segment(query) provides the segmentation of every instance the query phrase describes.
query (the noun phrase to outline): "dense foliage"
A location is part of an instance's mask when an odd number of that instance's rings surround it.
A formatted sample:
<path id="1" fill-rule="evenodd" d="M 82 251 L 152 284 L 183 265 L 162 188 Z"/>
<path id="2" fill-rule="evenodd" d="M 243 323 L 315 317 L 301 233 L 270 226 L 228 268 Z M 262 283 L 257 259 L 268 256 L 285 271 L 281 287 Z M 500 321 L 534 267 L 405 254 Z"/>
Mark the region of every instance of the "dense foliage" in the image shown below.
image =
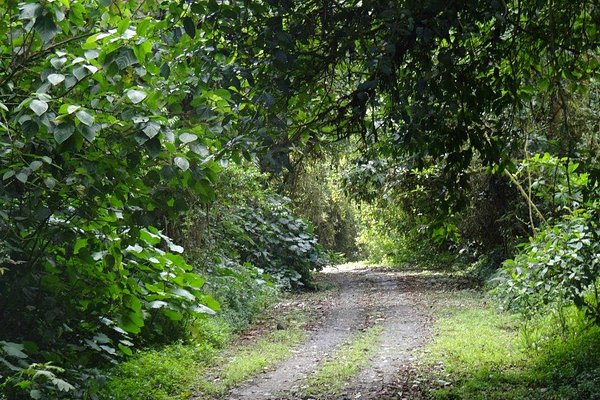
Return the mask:
<path id="1" fill-rule="evenodd" d="M 175 237 L 181 237 L 181 241 L 199 252 L 196 257 L 211 265 L 210 259 L 219 256 L 256 266 L 267 272 L 280 287 L 311 286 L 310 272 L 322 269 L 328 262 L 328 256 L 322 246 L 318 243 L 312 227 L 292 211 L 290 199 L 279 194 L 268 186 L 268 177 L 251 164 L 245 164 L 241 167 L 232 166 L 223 172 L 215 188 L 219 196 L 207 209 L 202 203 L 196 204 L 182 220 L 180 232 L 175 233 Z"/>
<path id="2" fill-rule="evenodd" d="M 599 208 L 597 189 L 591 193 L 587 193 L 589 176 L 585 173 L 577 173 L 578 165 L 546 154 L 542 157 L 536 156 L 526 161 L 526 166 L 531 169 L 533 192 L 539 200 L 539 207 L 556 216 L 525 244 L 515 258 L 506 261 L 502 270 L 495 280 L 501 283 L 494 289 L 500 294 L 508 306 L 522 313 L 530 318 L 538 314 L 545 306 L 552 305 L 560 309 L 573 303 L 586 311 L 589 318 L 600 323 L 598 289 L 600 273 Z"/>
<path id="3" fill-rule="evenodd" d="M 220 306 L 207 292 L 200 268 L 181 255 L 184 249 L 168 236 L 169 220 L 176 220 L 194 203 L 209 204 L 215 200 L 214 188 L 225 158 L 238 157 L 244 148 L 236 125 L 245 113 L 252 113 L 252 103 L 241 106 L 247 82 L 235 72 L 232 55 L 215 53 L 224 32 L 211 33 L 220 16 L 216 3 L 194 4 L 155 1 L 131 2 L 90 1 L 8 1 L 2 2 L 0 26 L 0 176 L 0 309 L 0 362 L 1 388 L 8 397 L 30 396 L 34 398 L 80 397 L 95 392 L 92 368 L 131 354 L 134 344 L 164 336 L 191 317 L 214 313 Z M 262 211 L 273 223 L 267 227 L 250 227 L 244 259 L 233 263 L 253 261 L 272 272 L 299 270 L 286 278 L 309 280 L 308 271 L 324 264 L 307 227 L 280 204 L 263 205 Z M 265 251 L 254 240 L 269 232 L 274 247 L 286 244 L 273 263 L 269 255 L 250 257 L 250 253 Z M 89 382 L 88 387 L 74 387 L 70 382 Z M 200 16 L 207 22 L 200 33 Z M 70 379 L 62 379 L 65 366 Z"/>

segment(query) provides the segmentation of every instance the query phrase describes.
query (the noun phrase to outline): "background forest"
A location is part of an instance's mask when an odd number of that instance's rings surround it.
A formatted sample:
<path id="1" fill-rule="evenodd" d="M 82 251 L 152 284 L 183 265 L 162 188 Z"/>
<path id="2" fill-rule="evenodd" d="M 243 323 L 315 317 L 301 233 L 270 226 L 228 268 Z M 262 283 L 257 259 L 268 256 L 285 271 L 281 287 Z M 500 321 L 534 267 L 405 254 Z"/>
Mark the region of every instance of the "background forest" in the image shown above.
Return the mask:
<path id="1" fill-rule="evenodd" d="M 439 1 L 340 1 L 0 0 L 0 399 L 102 398 L 114 369 L 137 351 L 176 342 L 197 344 L 207 353 L 219 350 L 233 333 L 243 329 L 282 290 L 313 289 L 312 272 L 345 260 L 368 259 L 372 263 L 454 271 L 487 286 L 504 306 L 529 320 L 550 311 L 560 316 L 573 305 L 584 313 L 590 326 L 600 324 L 599 280 L 600 272 L 600 5 L 589 0 Z"/>

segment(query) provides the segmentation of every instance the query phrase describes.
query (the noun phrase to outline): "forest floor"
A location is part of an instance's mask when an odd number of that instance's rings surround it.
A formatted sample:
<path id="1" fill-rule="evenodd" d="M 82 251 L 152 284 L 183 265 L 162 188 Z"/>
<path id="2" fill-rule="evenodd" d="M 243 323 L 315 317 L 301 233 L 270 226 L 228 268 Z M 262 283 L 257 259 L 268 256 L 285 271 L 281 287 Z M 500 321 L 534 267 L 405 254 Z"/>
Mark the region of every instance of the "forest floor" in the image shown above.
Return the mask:
<path id="1" fill-rule="evenodd" d="M 308 327 L 309 333 L 306 340 L 291 350 L 289 357 L 230 391 L 224 398 L 232 400 L 253 399 L 356 399 L 413 398 L 417 396 L 410 395 L 411 383 L 403 377 L 402 371 L 410 371 L 415 355 L 415 351 L 427 342 L 432 334 L 431 294 L 460 285 L 460 281 L 446 275 L 378 268 L 368 268 L 360 264 L 348 264 L 325 270 L 319 277 L 319 285 L 333 289 L 306 295 L 296 306 L 309 307 L 314 320 Z"/>

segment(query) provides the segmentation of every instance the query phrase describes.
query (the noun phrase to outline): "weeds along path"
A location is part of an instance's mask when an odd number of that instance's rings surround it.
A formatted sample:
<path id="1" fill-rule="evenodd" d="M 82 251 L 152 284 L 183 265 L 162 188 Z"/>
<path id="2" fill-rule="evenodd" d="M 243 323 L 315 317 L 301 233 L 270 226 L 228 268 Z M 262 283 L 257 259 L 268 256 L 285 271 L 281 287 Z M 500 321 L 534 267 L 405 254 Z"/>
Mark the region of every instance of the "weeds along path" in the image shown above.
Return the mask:
<path id="1" fill-rule="evenodd" d="M 324 276 L 326 280 L 335 284 L 337 288 L 332 294 L 331 308 L 326 313 L 318 329 L 313 332 L 308 340 L 293 350 L 293 355 L 274 369 L 256 377 L 243 386 L 232 390 L 226 398 L 232 400 L 255 399 L 301 399 L 306 378 L 335 353 L 336 349 L 366 328 L 377 324 L 383 328 L 380 338 L 367 367 L 345 386 L 337 398 L 377 398 L 393 380 L 404 363 L 409 361 L 411 351 L 423 344 L 429 336 L 430 318 L 420 298 L 426 286 L 421 277 L 404 273 L 369 269 L 363 266 L 349 264 L 325 271 Z"/>

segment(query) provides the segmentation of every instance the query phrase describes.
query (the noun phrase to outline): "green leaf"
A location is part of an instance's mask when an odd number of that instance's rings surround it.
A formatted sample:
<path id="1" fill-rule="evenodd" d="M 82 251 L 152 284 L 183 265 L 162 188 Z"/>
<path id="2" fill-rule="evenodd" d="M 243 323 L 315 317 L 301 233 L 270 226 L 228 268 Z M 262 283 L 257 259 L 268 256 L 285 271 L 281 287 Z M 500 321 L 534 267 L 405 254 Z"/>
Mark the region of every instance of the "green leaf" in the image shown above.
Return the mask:
<path id="1" fill-rule="evenodd" d="M 165 79 L 168 79 L 171 73 L 171 70 L 169 65 L 167 64 L 169 63 L 165 63 L 161 66 L 160 71 L 160 76 Z"/>
<path id="2" fill-rule="evenodd" d="M 114 62 L 115 62 L 119 70 L 122 70 L 128 67 L 137 63 L 138 61 L 136 56 L 132 49 L 126 48 L 122 48 L 117 54 L 114 58 Z"/>
<path id="3" fill-rule="evenodd" d="M 203 145 L 198 144 L 194 144 L 190 147 L 193 152 L 202 157 L 208 157 L 210 153 L 207 147 Z"/>
<path id="4" fill-rule="evenodd" d="M 157 300 L 149 303 L 149 307 L 152 309 L 157 309 L 167 307 L 168 305 L 169 304 L 164 301 Z"/>
<path id="5" fill-rule="evenodd" d="M 52 189 L 55 187 L 57 182 L 56 179 L 55 179 L 51 177 L 48 177 L 44 179 L 44 183 L 47 188 Z"/>
<path id="6" fill-rule="evenodd" d="M 24 359 L 28 358 L 28 356 L 23 352 L 24 348 L 24 345 L 17 343 L 0 341 L 0 345 L 1 345 L 3 350 L 7 355 L 15 358 Z"/>
<path id="7" fill-rule="evenodd" d="M 136 57 L 140 64 L 144 64 L 146 57 L 146 55 L 152 51 L 152 43 L 149 41 L 144 41 L 144 42 L 134 45 L 133 50 Z"/>
<path id="8" fill-rule="evenodd" d="M 141 230 L 140 233 L 140 239 L 141 239 L 148 244 L 153 245 L 155 245 L 161 242 L 161 240 L 160 236 L 146 230 Z"/>
<path id="9" fill-rule="evenodd" d="M 89 70 L 83 66 L 79 65 L 72 70 L 74 77 L 78 80 L 76 81 L 80 81 L 86 77 L 88 73 L 87 71 Z"/>
<path id="10" fill-rule="evenodd" d="M 168 243 L 169 249 L 169 250 L 176 253 L 180 253 L 180 254 L 184 252 L 184 248 L 171 242 Z"/>
<path id="11" fill-rule="evenodd" d="M 100 55 L 100 51 L 96 49 L 89 49 L 84 52 L 84 55 L 87 60 L 90 60 L 95 59 Z"/>
<path id="12" fill-rule="evenodd" d="M 211 296 L 209 295 L 206 295 L 202 296 L 201 302 L 210 308 L 215 311 L 220 311 L 221 307 L 218 301 Z"/>
<path id="13" fill-rule="evenodd" d="M 119 324 L 120 328 L 121 328 L 127 332 L 136 334 L 141 332 L 141 328 L 143 325 L 143 320 L 140 316 L 135 313 L 129 313 L 121 319 L 121 323 Z"/>
<path id="14" fill-rule="evenodd" d="M 24 171 L 19 171 L 15 176 L 16 179 L 23 183 L 26 183 L 28 180 L 29 174 Z"/>
<path id="15" fill-rule="evenodd" d="M 183 319 L 183 315 L 179 312 L 174 310 L 168 309 L 164 309 L 163 308 L 162 313 L 166 316 L 171 320 L 174 321 L 178 321 L 182 319 Z"/>
<path id="16" fill-rule="evenodd" d="M 55 86 L 59 84 L 65 80 L 65 76 L 66 75 L 53 73 L 53 74 L 48 75 L 47 80 L 54 86 Z"/>
<path id="17" fill-rule="evenodd" d="M 50 60 L 51 65 L 55 68 L 58 69 L 62 67 L 67 61 L 67 58 L 65 57 L 55 57 Z"/>
<path id="18" fill-rule="evenodd" d="M 129 18 L 125 18 L 118 24 L 117 28 L 117 32 L 120 36 L 121 35 L 130 27 L 131 23 L 130 19 Z"/>
<path id="19" fill-rule="evenodd" d="M 76 240 L 73 250 L 73 254 L 78 254 L 81 249 L 86 247 L 88 244 L 88 240 L 85 238 L 80 238 Z"/>
<path id="20" fill-rule="evenodd" d="M 93 126 L 88 126 L 84 125 L 80 127 L 83 136 L 89 143 L 93 142 L 96 136 L 97 129 L 95 125 Z"/>
<path id="21" fill-rule="evenodd" d="M 32 19 L 39 17 L 42 13 L 44 9 L 41 4 L 35 3 L 30 3 L 26 4 L 22 4 L 18 6 L 21 10 L 19 17 L 21 20 Z"/>
<path id="22" fill-rule="evenodd" d="M 40 116 L 45 113 L 48 109 L 48 104 L 44 101 L 36 99 L 35 99 L 30 103 L 29 107 L 36 115 Z"/>
<path id="23" fill-rule="evenodd" d="M 196 28 L 194 22 L 191 17 L 184 17 L 183 20 L 183 24 L 185 32 L 192 38 L 194 38 L 196 33 Z"/>
<path id="24" fill-rule="evenodd" d="M 122 353 L 128 356 L 132 356 L 133 354 L 133 353 L 130 347 L 128 347 L 120 343 L 119 342 L 118 347 Z"/>
<path id="25" fill-rule="evenodd" d="M 183 171 L 185 171 L 189 169 L 190 165 L 189 161 L 186 159 L 182 157 L 175 157 L 174 161 L 175 165 L 181 169 Z"/>
<path id="26" fill-rule="evenodd" d="M 161 127 L 161 125 L 155 122 L 151 121 L 146 124 L 146 125 L 143 129 L 144 132 L 149 139 L 151 139 L 156 136 L 159 132 Z"/>
<path id="27" fill-rule="evenodd" d="M 137 25 L 136 29 L 136 33 L 140 36 L 146 36 L 150 27 L 153 25 L 153 20 L 149 17 L 147 17 L 139 22 Z"/>
<path id="28" fill-rule="evenodd" d="M 55 385 L 58 389 L 58 390 L 63 392 L 67 392 L 71 391 L 75 389 L 75 387 L 67 382 L 59 378 L 53 378 L 51 381 L 53 385 Z"/>
<path id="29" fill-rule="evenodd" d="M 184 133 L 179 136 L 179 140 L 183 143 L 186 144 L 195 141 L 198 137 L 199 136 L 192 134 L 188 133 Z"/>
<path id="30" fill-rule="evenodd" d="M 23 122 L 22 127 L 24 133 L 30 138 L 34 136 L 39 130 L 39 126 L 35 121 L 31 120 L 28 120 Z"/>
<path id="31" fill-rule="evenodd" d="M 94 123 L 94 117 L 84 110 L 81 110 L 76 112 L 76 116 L 79 120 L 82 123 L 87 126 L 92 126 Z"/>
<path id="32" fill-rule="evenodd" d="M 212 92 L 213 94 L 225 100 L 229 100 L 231 98 L 231 94 L 228 90 L 224 89 L 217 89 Z"/>
<path id="33" fill-rule="evenodd" d="M 126 95 L 130 100 L 133 104 L 137 104 L 143 101 L 147 96 L 146 92 L 139 90 L 135 89 L 131 89 L 126 92 Z"/>
<path id="34" fill-rule="evenodd" d="M 59 109 L 59 113 L 62 114 L 69 114 L 69 115 L 74 113 L 81 109 L 81 107 L 77 105 L 73 105 L 63 104 Z"/>
<path id="35" fill-rule="evenodd" d="M 196 304 L 190 309 L 194 312 L 200 314 L 205 314 L 214 315 L 215 313 L 216 312 L 212 309 L 204 305 L 200 304 Z"/>
<path id="36" fill-rule="evenodd" d="M 40 168 L 43 164 L 43 162 L 38 160 L 35 160 L 30 163 L 29 168 L 33 171 L 35 171 Z"/>
<path id="37" fill-rule="evenodd" d="M 184 273 L 182 276 L 187 284 L 191 287 L 198 289 L 202 288 L 205 283 L 205 281 L 200 275 L 193 273 Z"/>
<path id="38" fill-rule="evenodd" d="M 59 125 L 54 128 L 54 130 L 53 134 L 56 141 L 60 144 L 64 143 L 64 142 L 72 136 L 74 132 L 74 128 L 73 124 L 69 123 L 66 122 Z"/>
<path id="39" fill-rule="evenodd" d="M 155 158 L 159 156 L 162 150 L 162 147 L 160 143 L 160 140 L 156 136 L 144 143 L 144 147 L 148 150 L 148 155 L 149 153 L 150 157 Z"/>
<path id="40" fill-rule="evenodd" d="M 177 288 L 172 290 L 172 293 L 177 296 L 184 298 L 191 301 L 196 301 L 196 297 L 190 292 L 189 291 L 182 288 Z"/>
<path id="41" fill-rule="evenodd" d="M 49 13 L 45 15 L 37 18 L 34 25 L 34 29 L 40 36 L 43 42 L 46 43 L 50 42 L 58 32 L 59 30 Z"/>
<path id="42" fill-rule="evenodd" d="M 125 306 L 136 313 L 141 315 L 142 306 L 140 300 L 135 296 L 131 295 L 128 295 L 124 296 L 124 302 Z"/>

